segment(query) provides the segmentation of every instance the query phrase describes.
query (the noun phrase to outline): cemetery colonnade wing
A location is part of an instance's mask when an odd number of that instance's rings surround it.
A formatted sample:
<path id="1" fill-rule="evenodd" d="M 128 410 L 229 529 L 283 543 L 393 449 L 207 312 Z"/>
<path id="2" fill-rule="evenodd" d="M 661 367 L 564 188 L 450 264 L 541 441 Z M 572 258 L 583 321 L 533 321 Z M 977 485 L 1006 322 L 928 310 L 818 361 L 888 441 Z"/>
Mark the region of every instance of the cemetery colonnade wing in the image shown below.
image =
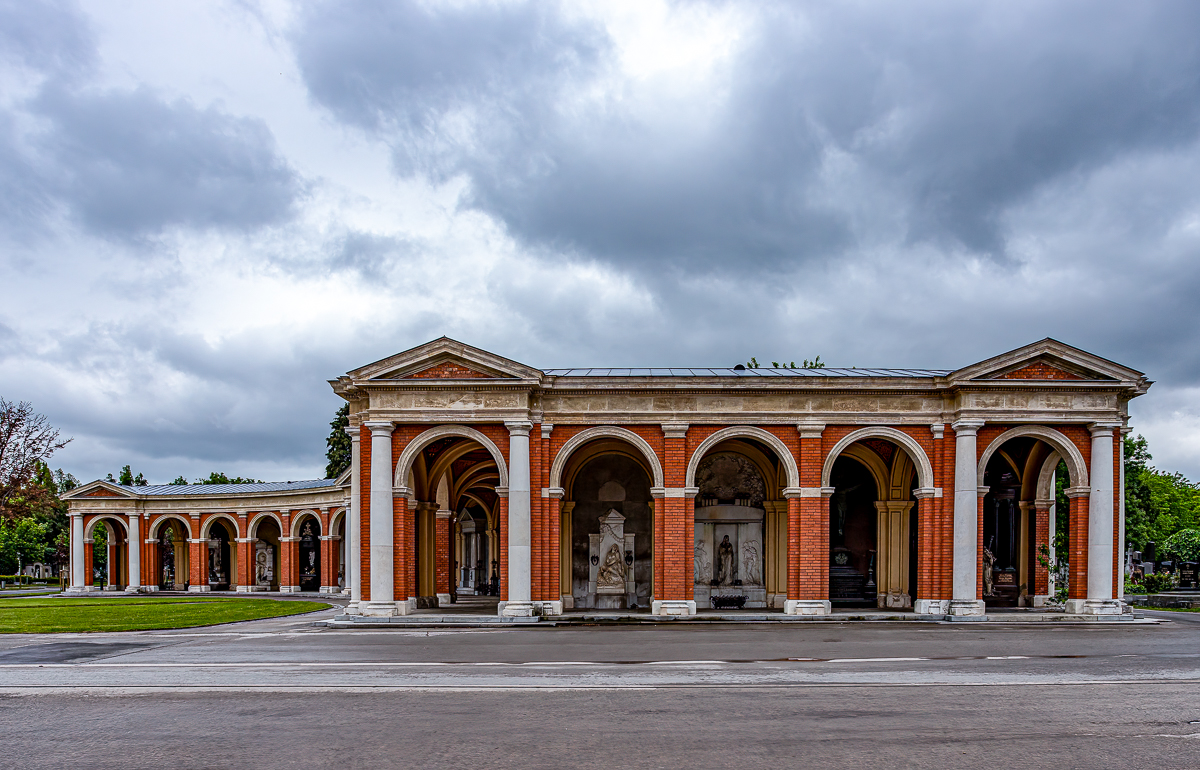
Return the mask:
<path id="1" fill-rule="evenodd" d="M 350 614 L 385 616 L 493 605 L 502 616 L 527 616 L 603 610 L 678 615 L 729 608 L 819 616 L 839 607 L 878 607 L 930 615 L 983 615 L 989 607 L 1045 605 L 1066 579 L 1067 610 L 1087 615 L 1121 612 L 1121 438 L 1128 430 L 1128 403 L 1152 385 L 1142 373 L 1049 338 L 957 370 L 743 368 L 537 369 L 445 337 L 338 376 L 329 384 L 350 406 L 351 467 L 337 479 L 262 484 L 130 487 L 97 480 L 67 494 L 72 520 L 71 591 L 213 590 L 345 593 Z M 92 532 L 102 523 L 108 533 L 112 577 L 95 577 Z M 1046 560 L 1056 521 L 1068 532 L 1067 565 Z M 1059 476 L 1066 496 L 1054 495 Z"/>

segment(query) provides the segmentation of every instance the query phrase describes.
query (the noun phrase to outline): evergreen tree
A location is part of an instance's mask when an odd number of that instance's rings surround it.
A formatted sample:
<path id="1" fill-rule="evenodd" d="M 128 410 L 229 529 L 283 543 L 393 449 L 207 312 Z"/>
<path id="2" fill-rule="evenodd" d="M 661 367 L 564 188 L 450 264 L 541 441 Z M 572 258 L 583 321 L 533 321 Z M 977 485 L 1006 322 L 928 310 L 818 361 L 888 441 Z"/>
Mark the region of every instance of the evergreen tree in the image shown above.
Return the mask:
<path id="1" fill-rule="evenodd" d="M 352 461 L 352 442 L 350 436 L 344 431 L 349 425 L 349 403 L 345 403 L 338 410 L 330 424 L 331 432 L 327 440 L 327 456 L 328 462 L 325 473 L 326 477 L 331 479 L 336 478 L 348 468 Z"/>

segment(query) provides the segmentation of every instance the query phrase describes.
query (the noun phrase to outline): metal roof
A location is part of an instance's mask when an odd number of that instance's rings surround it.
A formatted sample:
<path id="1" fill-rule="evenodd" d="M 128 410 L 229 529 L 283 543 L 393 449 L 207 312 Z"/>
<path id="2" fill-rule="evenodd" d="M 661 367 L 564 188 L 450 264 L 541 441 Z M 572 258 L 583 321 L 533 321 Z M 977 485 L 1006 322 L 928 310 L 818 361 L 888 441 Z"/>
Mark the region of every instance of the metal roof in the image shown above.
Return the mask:
<path id="1" fill-rule="evenodd" d="M 289 491 L 336 487 L 335 480 L 330 479 L 294 481 L 235 484 L 162 485 L 137 486 L 123 485 L 114 485 L 133 494 L 149 496 L 184 495 L 201 495 Z"/>
<path id="2" fill-rule="evenodd" d="M 731 368 L 576 368 L 544 370 L 544 374 L 559 377 L 737 377 L 821 378 L 858 377 L 924 378 L 949 376 L 953 370 L 916 369 L 825 368 L 781 368 L 761 367 L 742 370 Z"/>

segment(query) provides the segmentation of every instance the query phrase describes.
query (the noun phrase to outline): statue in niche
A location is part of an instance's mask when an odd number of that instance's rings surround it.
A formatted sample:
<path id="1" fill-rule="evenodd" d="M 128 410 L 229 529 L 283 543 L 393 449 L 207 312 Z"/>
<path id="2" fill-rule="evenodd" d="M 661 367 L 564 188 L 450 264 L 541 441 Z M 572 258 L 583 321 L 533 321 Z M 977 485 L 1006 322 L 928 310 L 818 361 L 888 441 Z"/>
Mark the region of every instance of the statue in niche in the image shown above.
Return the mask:
<path id="1" fill-rule="evenodd" d="M 617 545 L 613 543 L 607 553 L 598 573 L 597 582 L 597 588 L 619 588 L 624 586 L 625 580 L 625 567 L 620 550 Z"/>
<path id="2" fill-rule="evenodd" d="M 711 569 L 709 560 L 708 549 L 708 543 L 703 540 L 695 542 L 694 549 L 694 574 L 697 582 L 707 582 L 708 578 L 702 577 Z"/>
<path id="3" fill-rule="evenodd" d="M 755 581 L 758 574 L 758 541 L 754 540 L 750 540 L 742 545 L 741 571 L 744 580 L 751 581 Z"/>
<path id="4" fill-rule="evenodd" d="M 725 535 L 722 542 L 717 548 L 716 571 L 716 578 L 719 585 L 725 586 L 730 585 L 735 578 L 733 564 L 734 550 L 728 535 Z"/>
<path id="5" fill-rule="evenodd" d="M 983 568 L 984 596 L 994 596 L 994 580 L 993 571 L 996 559 L 993 553 L 988 547 L 983 547 Z"/>
<path id="6" fill-rule="evenodd" d="M 843 489 L 839 489 L 834 495 L 834 510 L 836 515 L 837 525 L 837 532 L 839 536 L 844 535 L 844 526 L 848 505 L 847 501 L 850 494 L 861 486 L 862 484 Z"/>

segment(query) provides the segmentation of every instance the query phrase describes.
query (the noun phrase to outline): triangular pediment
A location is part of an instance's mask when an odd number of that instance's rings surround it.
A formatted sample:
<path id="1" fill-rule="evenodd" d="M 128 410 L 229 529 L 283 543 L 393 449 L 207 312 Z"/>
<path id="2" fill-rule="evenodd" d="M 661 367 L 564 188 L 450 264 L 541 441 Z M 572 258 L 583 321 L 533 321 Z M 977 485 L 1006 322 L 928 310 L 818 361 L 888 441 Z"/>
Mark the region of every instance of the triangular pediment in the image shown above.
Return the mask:
<path id="1" fill-rule="evenodd" d="M 61 499 L 99 499 L 112 498 L 135 499 L 137 495 L 120 486 L 104 480 L 97 480 L 78 487 L 62 495 Z"/>
<path id="2" fill-rule="evenodd" d="M 1055 340 L 1049 338 L 994 357 L 954 372 L 947 378 L 953 381 L 1065 381 L 1087 382 L 1110 381 L 1136 385 L 1149 384 L 1140 372 Z"/>
<path id="3" fill-rule="evenodd" d="M 448 338 L 444 337 L 352 371 L 347 374 L 354 380 L 378 380 L 433 379 L 442 380 L 481 379 L 541 379 L 541 371 L 520 363 Z"/>

